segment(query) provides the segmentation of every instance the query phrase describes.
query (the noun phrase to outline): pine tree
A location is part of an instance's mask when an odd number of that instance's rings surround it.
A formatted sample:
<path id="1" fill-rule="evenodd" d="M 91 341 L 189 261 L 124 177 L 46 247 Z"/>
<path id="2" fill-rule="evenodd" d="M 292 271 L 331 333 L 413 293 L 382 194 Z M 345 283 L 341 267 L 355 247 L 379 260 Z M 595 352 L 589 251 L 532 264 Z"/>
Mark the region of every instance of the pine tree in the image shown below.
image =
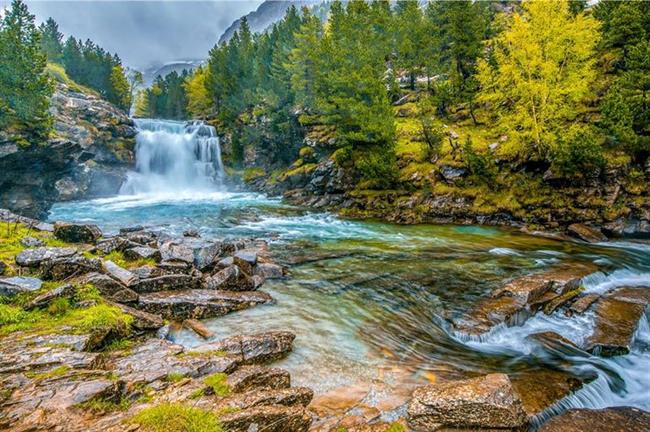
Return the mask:
<path id="1" fill-rule="evenodd" d="M 63 34 L 59 32 L 58 25 L 51 16 L 46 22 L 41 24 L 39 28 L 41 35 L 41 48 L 46 55 L 49 62 L 59 63 L 63 55 Z"/>
<path id="2" fill-rule="evenodd" d="M 14 0 L 10 9 L 0 24 L 0 128 L 18 132 L 28 132 L 42 139 L 47 137 L 51 126 L 51 119 L 48 113 L 49 99 L 53 91 L 53 85 L 45 73 L 46 59 L 40 48 L 40 34 L 34 23 L 34 16 L 30 14 L 26 5 L 20 0 Z"/>

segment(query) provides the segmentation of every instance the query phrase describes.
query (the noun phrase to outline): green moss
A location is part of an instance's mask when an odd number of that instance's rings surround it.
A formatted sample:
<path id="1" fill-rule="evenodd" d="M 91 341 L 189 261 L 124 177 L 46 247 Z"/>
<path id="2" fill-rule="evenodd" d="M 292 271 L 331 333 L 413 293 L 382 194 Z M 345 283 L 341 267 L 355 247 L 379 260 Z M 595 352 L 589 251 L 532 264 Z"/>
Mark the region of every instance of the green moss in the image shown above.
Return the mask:
<path id="1" fill-rule="evenodd" d="M 56 81 L 66 85 L 73 91 L 99 96 L 97 92 L 85 86 L 79 84 L 69 78 L 63 66 L 58 64 L 52 63 L 48 63 L 45 70 L 46 74 Z"/>
<path id="2" fill-rule="evenodd" d="M 128 410 L 132 404 L 132 401 L 123 396 L 118 398 L 94 398 L 86 402 L 77 405 L 79 408 L 97 413 L 108 413 Z"/>
<path id="3" fill-rule="evenodd" d="M 151 266 L 156 266 L 156 261 L 152 258 L 139 258 L 135 260 L 131 260 L 127 259 L 121 251 L 113 251 L 105 255 L 100 255 L 96 254 L 86 251 L 83 255 L 89 258 L 96 258 L 100 257 L 105 260 L 109 260 L 113 262 L 117 265 L 124 268 L 134 268 L 144 266 L 146 265 Z"/>
<path id="4" fill-rule="evenodd" d="M 393 422 L 385 432 L 405 432 L 407 431 L 406 427 L 402 424 L 401 423 Z"/>
<path id="5" fill-rule="evenodd" d="M 195 400 L 193 399 L 198 399 L 204 396 L 205 394 L 205 390 L 204 388 L 200 388 L 195 390 L 187 397 L 190 399 Z"/>
<path id="6" fill-rule="evenodd" d="M 177 403 L 165 403 L 152 407 L 146 408 L 130 419 L 128 423 L 138 424 L 143 432 L 222 432 L 223 430 L 215 414 L 204 410 Z"/>
<path id="7" fill-rule="evenodd" d="M 167 382 L 174 383 L 178 382 L 184 379 L 187 375 L 183 373 L 174 372 L 167 374 L 167 375 L 165 379 Z"/>
<path id="8" fill-rule="evenodd" d="M 304 147 L 303 147 L 299 150 L 299 154 L 300 158 L 305 159 L 310 159 L 314 157 L 315 155 L 315 151 L 312 147 L 306 146 Z"/>
<path id="9" fill-rule="evenodd" d="M 21 223 L 0 222 L 0 260 L 9 266 L 5 272 L 8 276 L 16 274 L 15 257 L 26 248 L 20 241 L 25 237 L 33 237 L 42 240 L 46 246 L 61 247 L 68 246 L 66 243 L 54 238 L 51 233 L 34 230 Z"/>
<path id="10" fill-rule="evenodd" d="M 135 343 L 133 340 L 127 339 L 114 339 L 102 349 L 105 352 L 124 352 L 128 353 L 134 347 Z"/>
<path id="11" fill-rule="evenodd" d="M 263 168 L 259 168 L 255 167 L 256 168 L 248 168 L 243 172 L 242 177 L 243 181 L 247 183 L 252 181 L 265 175 L 265 171 Z"/>
<path id="12" fill-rule="evenodd" d="M 216 373 L 209 376 L 204 379 L 204 384 L 211 388 L 215 395 L 220 396 L 227 396 L 231 391 L 229 386 L 227 383 L 227 375 L 223 373 Z"/>
<path id="13" fill-rule="evenodd" d="M 22 308 L 10 305 L 2 304 L 0 302 L 0 331 L 3 326 L 15 324 L 19 323 L 26 319 L 27 313 Z"/>
<path id="14" fill-rule="evenodd" d="M 281 179 L 285 179 L 287 178 L 295 175 L 308 174 L 314 171 L 318 165 L 314 163 L 308 163 L 287 171 L 282 174 Z"/>
<path id="15" fill-rule="evenodd" d="M 48 371 L 36 373 L 37 372 L 26 372 L 25 375 L 29 378 L 31 378 L 35 380 L 40 381 L 57 377 L 62 376 L 69 372 L 70 368 L 71 367 L 63 365 L 65 366 L 60 366 Z"/>

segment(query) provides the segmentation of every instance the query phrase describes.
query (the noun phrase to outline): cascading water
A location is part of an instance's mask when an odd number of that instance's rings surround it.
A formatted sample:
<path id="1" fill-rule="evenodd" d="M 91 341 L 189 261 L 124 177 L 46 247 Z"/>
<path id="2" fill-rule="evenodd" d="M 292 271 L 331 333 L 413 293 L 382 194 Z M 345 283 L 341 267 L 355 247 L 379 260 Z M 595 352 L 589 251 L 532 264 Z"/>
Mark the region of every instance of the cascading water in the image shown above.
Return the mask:
<path id="1" fill-rule="evenodd" d="M 199 192 L 208 192 L 222 189 L 223 169 L 219 139 L 214 128 L 200 121 L 188 122 L 148 119 L 136 119 L 135 123 L 139 132 L 136 138 L 136 170 L 128 175 L 127 181 L 121 187 L 120 194 L 124 195 L 143 194 Z"/>

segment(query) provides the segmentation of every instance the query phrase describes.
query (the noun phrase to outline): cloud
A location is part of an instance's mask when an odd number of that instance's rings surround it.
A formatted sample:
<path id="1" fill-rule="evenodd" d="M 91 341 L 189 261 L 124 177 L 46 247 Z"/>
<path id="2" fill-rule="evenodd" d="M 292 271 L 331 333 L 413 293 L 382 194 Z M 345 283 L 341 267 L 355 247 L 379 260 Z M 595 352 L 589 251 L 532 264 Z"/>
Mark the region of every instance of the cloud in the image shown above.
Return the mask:
<path id="1" fill-rule="evenodd" d="M 51 16 L 58 22 L 60 30 L 67 36 L 71 35 L 85 40 L 89 38 L 110 52 L 116 52 L 127 66 L 142 68 L 155 64 L 162 64 L 176 60 L 195 59 L 205 58 L 210 48 L 217 42 L 220 35 L 234 20 L 256 8 L 262 2 L 258 0 L 222 1 L 111 1 L 27 0 L 30 11 L 36 15 L 37 21 L 43 21 Z M 0 0 L 0 9 L 2 5 L 9 0 Z"/>

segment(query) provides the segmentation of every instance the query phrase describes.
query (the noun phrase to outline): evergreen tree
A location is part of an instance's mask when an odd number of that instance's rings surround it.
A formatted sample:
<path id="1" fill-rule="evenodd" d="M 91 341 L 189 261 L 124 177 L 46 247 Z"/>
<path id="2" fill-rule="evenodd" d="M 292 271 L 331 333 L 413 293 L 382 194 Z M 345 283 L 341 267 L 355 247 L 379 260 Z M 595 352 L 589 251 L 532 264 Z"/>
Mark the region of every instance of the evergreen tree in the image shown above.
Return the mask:
<path id="1" fill-rule="evenodd" d="M 204 119 L 212 114 L 212 101 L 207 87 L 208 77 L 208 69 L 204 67 L 199 67 L 191 74 L 183 85 L 184 87 L 187 99 L 187 113 L 193 118 Z"/>
<path id="2" fill-rule="evenodd" d="M 63 53 L 63 34 L 59 31 L 57 23 L 50 17 L 46 22 L 41 24 L 39 28 L 41 35 L 41 48 L 46 55 L 49 62 L 60 63 Z"/>
<path id="3" fill-rule="evenodd" d="M 396 13 L 394 19 L 395 24 L 394 28 L 395 34 L 395 51 L 397 58 L 397 66 L 404 69 L 408 72 L 409 80 L 409 87 L 414 91 L 416 78 L 421 71 L 425 63 L 424 53 L 427 39 L 424 35 L 425 25 L 422 12 L 417 1 L 411 0 L 398 0 L 396 7 Z"/>
<path id="4" fill-rule="evenodd" d="M 0 128 L 19 133 L 28 131 L 40 138 L 47 138 L 51 125 L 51 119 L 48 113 L 49 99 L 53 91 L 53 85 L 45 73 L 46 59 L 40 48 L 40 34 L 34 23 L 34 16 L 30 14 L 26 5 L 20 0 L 14 0 L 5 17 L 0 22 Z"/>

